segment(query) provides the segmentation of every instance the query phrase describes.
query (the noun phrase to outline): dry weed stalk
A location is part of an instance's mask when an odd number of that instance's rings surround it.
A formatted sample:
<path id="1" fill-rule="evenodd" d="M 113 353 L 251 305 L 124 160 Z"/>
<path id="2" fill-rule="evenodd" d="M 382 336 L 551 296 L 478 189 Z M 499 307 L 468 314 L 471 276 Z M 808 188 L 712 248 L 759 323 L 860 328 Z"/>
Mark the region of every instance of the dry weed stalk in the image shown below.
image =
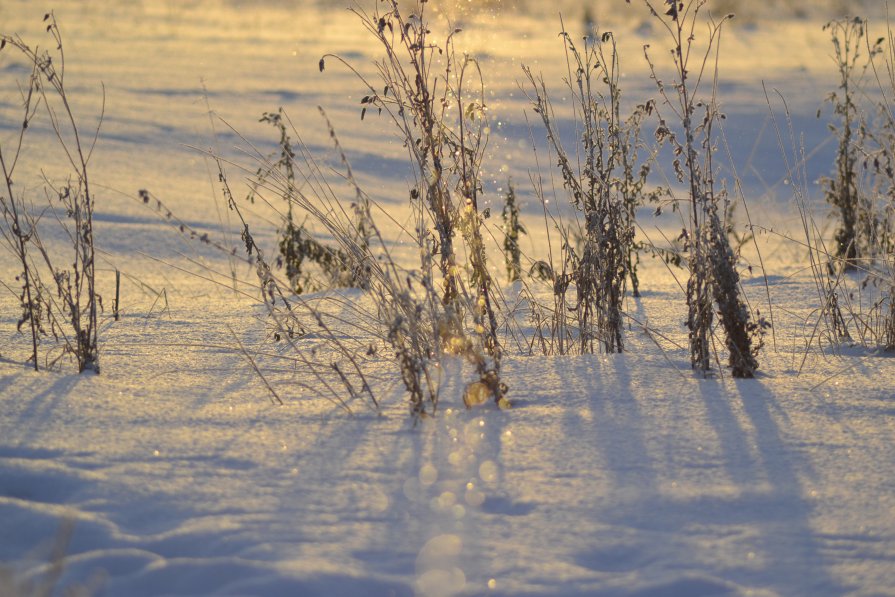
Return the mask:
<path id="1" fill-rule="evenodd" d="M 847 18 L 828 22 L 823 29 L 830 31 L 839 79 L 839 89 L 828 96 L 827 100 L 833 107 L 833 111 L 839 122 L 828 126 L 838 140 L 834 175 L 823 180 L 826 200 L 838 213 L 838 226 L 835 237 L 835 257 L 846 270 L 855 270 L 862 258 L 872 257 L 879 224 L 871 199 L 861 190 L 861 154 L 873 134 L 858 103 L 865 92 L 866 74 L 876 56 L 881 53 L 884 37 L 872 44 L 866 37 L 866 22 L 859 18 Z"/>
<path id="2" fill-rule="evenodd" d="M 479 198 L 483 191 L 480 173 L 488 138 L 488 124 L 483 77 L 477 60 L 456 50 L 455 37 L 461 29 L 451 29 L 440 44 L 432 34 L 424 0 L 417 1 L 406 16 L 396 0 L 385 0 L 370 13 L 358 8 L 352 9 L 384 52 L 375 63 L 380 83 L 374 85 L 338 55 L 325 55 L 319 63 L 322 71 L 328 58 L 346 65 L 364 83 L 368 94 L 361 99 L 361 120 L 371 108 L 391 121 L 407 150 L 416 176 L 408 196 L 418 221 L 414 236 L 421 250 L 419 281 L 426 293 L 435 288 L 434 255 L 440 277 L 441 313 L 430 313 L 436 320 L 436 333 L 444 350 L 454 352 L 459 344 L 475 364 L 479 377 L 477 384 L 483 384 L 496 402 L 501 403 L 506 389 L 499 376 L 502 349 L 498 335 L 495 296 L 486 258 Z M 466 249 L 466 269 L 458 255 L 454 238 L 460 232 Z M 466 280 L 462 275 L 465 268 L 469 273 Z"/>
<path id="3" fill-rule="evenodd" d="M 293 206 L 297 189 L 294 163 L 296 156 L 283 107 L 274 113 L 264 113 L 259 121 L 268 123 L 277 129 L 279 136 L 277 158 L 264 161 L 255 174 L 247 200 L 253 203 L 259 190 L 276 170 L 284 180 L 285 188 L 281 189 L 282 198 L 286 205 L 286 212 L 279 235 L 277 266 L 284 269 L 294 291 L 298 294 L 317 291 L 329 287 L 346 287 L 367 288 L 369 274 L 346 254 L 317 240 L 303 224 L 297 224 Z M 357 236 L 356 241 L 362 246 L 369 242 L 369 232 L 365 227 L 364 210 L 369 211 L 369 207 L 362 197 L 353 206 L 356 218 L 355 227 Z M 315 272 L 309 271 L 308 264 L 315 264 L 323 279 L 316 279 Z"/>
<path id="4" fill-rule="evenodd" d="M 562 34 L 570 70 L 566 83 L 572 95 L 580 142 L 573 157 L 563 146 L 554 112 L 543 77 L 534 75 L 529 68 L 523 67 L 530 89 L 528 93 L 535 112 L 540 116 L 547 133 L 548 144 L 557 158 L 564 186 L 573 205 L 583 213 L 584 221 L 581 247 L 578 251 L 568 239 L 569 231 L 563 232 L 564 269 L 568 266 L 568 276 L 551 274 L 555 293 L 564 295 L 570 283 L 574 283 L 576 291 L 576 321 L 579 332 L 578 349 L 581 353 L 594 351 L 594 343 L 598 341 L 604 351 L 610 353 L 623 351 L 623 305 L 629 276 L 637 289 L 635 233 L 635 214 L 637 206 L 651 198 L 644 188 L 649 167 L 638 163 L 637 150 L 640 126 L 654 108 L 652 100 L 636 106 L 629 117 L 622 119 L 619 58 L 614 36 L 607 32 L 594 42 L 585 37 L 583 48 L 578 48 L 564 28 Z"/>
<path id="5" fill-rule="evenodd" d="M 777 139 L 778 145 L 788 178 L 791 182 L 794 196 L 799 211 L 804 241 L 799 243 L 807 249 L 810 268 L 819 304 L 818 316 L 807 342 L 808 347 L 817 342 L 823 350 L 823 339 L 827 340 L 831 346 L 838 348 L 844 340 L 848 340 L 848 333 L 837 297 L 838 277 L 834 284 L 828 274 L 833 258 L 833 252 L 826 247 L 824 237 L 811 212 L 809 197 L 809 183 L 806 168 L 806 153 L 804 147 L 797 142 L 791 114 L 784 98 L 779 96 L 783 103 L 786 128 L 781 127 L 765 88 L 765 95 Z M 806 350 L 803 356 L 799 371 L 803 367 L 808 355 Z"/>
<path id="6" fill-rule="evenodd" d="M 62 352 L 53 362 L 66 353 L 75 357 L 79 372 L 89 371 L 99 372 L 98 343 L 98 317 L 101 300 L 96 291 L 93 217 L 94 201 L 88 172 L 90 159 L 99 133 L 99 124 L 92 140 L 84 139 L 70 103 L 65 82 L 65 56 L 60 29 L 53 14 L 48 12 L 43 19 L 52 42 L 53 51 L 34 49 L 18 36 L 0 35 L 0 50 L 10 45 L 31 66 L 31 74 L 22 88 L 24 119 L 11 149 L 0 148 L 0 161 L 6 194 L 0 198 L 3 223 L 0 229 L 4 243 L 22 269 L 17 279 L 21 286 L 20 304 L 23 310 L 18 329 L 27 324 L 30 329 L 33 367 L 37 370 L 39 359 L 38 351 L 41 339 L 50 336 L 62 345 Z M 31 202 L 15 190 L 15 173 L 25 146 L 28 129 L 35 126 L 39 113 L 43 113 L 56 140 L 69 173 L 63 183 L 55 183 L 45 177 L 47 211 L 56 222 L 73 255 L 64 256 L 45 243 L 41 231 L 48 229 L 41 221 L 43 213 L 36 213 Z"/>
<path id="7" fill-rule="evenodd" d="M 646 7 L 661 24 L 670 39 L 673 68 L 672 83 L 668 85 L 660 78 L 647 46 L 644 51 L 663 104 L 655 107 L 660 121 L 655 135 L 658 141 L 670 144 L 675 156 L 673 164 L 678 182 L 688 187 L 689 223 L 682 237 L 689 251 L 688 263 L 690 274 L 687 290 L 689 341 L 692 368 L 705 373 L 710 369 L 712 324 L 716 304 L 725 336 L 733 377 L 753 377 L 758 365 L 756 355 L 759 345 L 753 346 L 752 336 L 764 327 L 750 321 L 750 312 L 741 297 L 739 274 L 736 269 L 736 258 L 725 231 L 718 205 L 720 198 L 716 192 L 713 129 L 716 121 L 724 116 L 719 112 L 716 96 L 718 77 L 718 49 L 722 27 L 732 14 L 716 22 L 709 16 L 707 41 L 701 54 L 695 44 L 697 25 L 702 22 L 700 14 L 707 0 L 688 2 L 665 0 L 661 11 L 649 0 L 643 0 Z M 707 99 L 701 99 L 701 88 L 705 84 L 711 85 L 711 92 Z M 673 124 L 662 115 L 667 107 L 677 124 Z"/>

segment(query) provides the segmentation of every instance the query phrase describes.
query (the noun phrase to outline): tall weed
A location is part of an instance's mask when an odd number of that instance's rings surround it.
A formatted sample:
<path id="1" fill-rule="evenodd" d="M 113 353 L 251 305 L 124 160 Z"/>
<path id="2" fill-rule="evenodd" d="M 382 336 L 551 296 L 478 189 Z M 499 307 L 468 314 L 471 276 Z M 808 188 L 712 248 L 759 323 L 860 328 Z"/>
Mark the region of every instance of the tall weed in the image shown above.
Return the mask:
<path id="1" fill-rule="evenodd" d="M 30 333 L 32 366 L 38 370 L 42 340 L 53 339 L 53 345 L 44 355 L 45 362 L 50 365 L 66 355 L 74 357 L 79 372 L 90 371 L 99 372 L 98 324 L 101 299 L 97 292 L 93 222 L 94 198 L 89 171 L 89 164 L 99 132 L 99 126 L 91 138 L 83 136 L 71 104 L 66 85 L 66 64 L 61 31 L 53 14 L 49 13 L 43 17 L 52 50 L 44 50 L 32 46 L 16 35 L 0 35 L 0 49 L 10 48 L 31 67 L 29 78 L 21 82 L 23 121 L 12 143 L 0 149 L 0 168 L 3 172 L 5 193 L 0 196 L 0 233 L 5 248 L 14 258 L 20 270 L 17 281 L 20 285 L 19 301 L 23 312 L 17 327 L 27 326 Z M 52 179 L 43 174 L 45 206 L 38 208 L 23 194 L 28 185 L 16 183 L 30 133 L 40 126 L 48 129 L 56 141 L 66 175 Z M 49 239 L 61 235 L 63 250 Z M 47 224 L 42 220 L 52 220 L 57 225 Z"/>
<path id="2" fill-rule="evenodd" d="M 671 84 L 665 84 L 647 46 L 645 54 L 662 101 L 655 109 L 660 121 L 655 134 L 658 141 L 669 144 L 675 156 L 673 166 L 678 182 L 686 186 L 688 195 L 689 223 L 681 239 L 687 244 L 689 276 L 687 295 L 690 360 L 693 368 L 705 374 L 710 368 L 712 329 L 716 306 L 725 337 L 733 377 L 751 378 L 758 367 L 757 346 L 751 339 L 763 326 L 754 322 L 741 294 L 739 273 L 736 268 L 736 258 L 719 211 L 720 196 L 715 185 L 714 125 L 721 117 L 716 97 L 718 78 L 718 47 L 723 24 L 733 16 L 729 15 L 718 21 L 708 18 L 708 37 L 701 52 L 697 46 L 697 26 L 703 23 L 701 15 L 707 0 L 688 2 L 666 0 L 659 9 L 651 0 L 644 0 L 644 4 L 666 33 L 671 45 L 672 79 Z"/>

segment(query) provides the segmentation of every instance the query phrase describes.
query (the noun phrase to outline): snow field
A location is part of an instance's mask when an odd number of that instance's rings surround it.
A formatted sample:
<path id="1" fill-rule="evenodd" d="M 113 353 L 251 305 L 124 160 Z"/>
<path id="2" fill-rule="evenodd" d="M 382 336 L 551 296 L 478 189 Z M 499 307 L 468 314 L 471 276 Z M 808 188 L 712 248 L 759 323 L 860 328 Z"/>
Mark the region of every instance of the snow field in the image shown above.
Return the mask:
<path id="1" fill-rule="evenodd" d="M 240 280 L 253 281 L 251 269 L 182 236 L 135 196 L 147 187 L 183 220 L 232 244 L 240 243 L 216 194 L 215 173 L 197 149 L 213 147 L 252 172 L 252 146 L 273 150 L 273 130 L 255 121 L 283 103 L 311 149 L 330 156 L 328 134 L 317 117 L 316 104 L 325 106 L 364 185 L 399 223 L 407 221 L 404 150 L 374 118 L 359 124 L 360 86 L 334 64 L 317 73 L 319 55 L 335 51 L 367 70 L 372 50 L 352 15 L 315 4 L 299 8 L 274 1 L 255 11 L 222 1 L 102 5 L 72 0 L 55 9 L 69 43 L 71 92 L 95 115 L 99 80 L 106 84 L 106 118 L 94 165 L 102 196 L 97 215 L 101 294 L 111 296 L 114 268 L 124 272 L 122 320 L 113 323 L 106 311 L 101 336 L 102 376 L 76 376 L 67 369 L 36 374 L 24 368 L 14 295 L 0 294 L 0 503 L 0 594 L 27 594 L 51 573 L 54 559 L 65 565 L 57 589 L 85 585 L 99 595 L 887 595 L 895 584 L 895 489 L 890 471 L 895 443 L 894 370 L 888 356 L 868 349 L 811 342 L 819 306 L 802 250 L 788 240 L 797 222 L 757 75 L 784 93 L 810 151 L 809 177 L 828 172 L 833 148 L 814 112 L 834 81 L 819 21 L 763 18 L 728 32 L 723 42 L 722 95 L 728 114 L 725 130 L 756 221 L 776 231 L 759 235 L 775 318 L 776 347 L 768 337 L 757 380 L 696 379 L 687 364 L 684 293 L 663 263 L 647 258 L 642 267 L 644 298 L 628 301 L 627 354 L 566 357 L 529 356 L 517 346 L 509 352 L 504 372 L 515 407 L 507 411 L 462 408 L 463 364 L 445 360 L 440 416 L 412 425 L 400 381 L 386 353 L 372 379 L 385 416 L 351 403 L 352 416 L 313 389 L 313 378 L 273 344 L 260 301 L 227 289 L 231 265 Z M 526 203 L 525 254 L 543 259 L 546 236 L 527 183 L 535 165 L 518 84 L 520 62 L 536 65 L 557 83 L 564 67 L 555 24 L 544 16 L 462 12 L 465 42 L 485 60 L 494 117 L 488 196 L 498 210 L 500 188 L 511 175 Z M 618 24 L 632 100 L 653 93 L 643 71 L 641 46 L 653 33 L 626 17 Z M 4 27 L 38 40 L 43 9 L 25 1 L 0 4 Z M 372 340 L 355 323 L 370 305 L 356 290 L 317 297 L 346 316 L 359 344 Z M 237 336 L 287 403 L 277 407 L 235 344 Z M 766 291 L 754 254 L 746 254 L 754 272 L 743 283 L 752 305 L 763 305 Z M 262 245 L 272 246 L 271 212 L 260 206 L 250 210 Z M 8 136 L 17 100 L 10 93 L 0 103 L 0 135 Z M 674 220 L 647 221 L 647 234 L 675 233 Z M 22 72 L 0 54 L 0 78 L 10 82 Z M 208 119 L 209 105 L 238 132 Z M 514 317 L 531 331 L 523 301 Z M 71 521 L 70 542 L 53 540 Z M 518 284 L 501 289 L 514 305 Z M 539 155 L 542 174 L 549 178 L 549 159 Z M 4 260 L 0 280 L 16 275 Z"/>

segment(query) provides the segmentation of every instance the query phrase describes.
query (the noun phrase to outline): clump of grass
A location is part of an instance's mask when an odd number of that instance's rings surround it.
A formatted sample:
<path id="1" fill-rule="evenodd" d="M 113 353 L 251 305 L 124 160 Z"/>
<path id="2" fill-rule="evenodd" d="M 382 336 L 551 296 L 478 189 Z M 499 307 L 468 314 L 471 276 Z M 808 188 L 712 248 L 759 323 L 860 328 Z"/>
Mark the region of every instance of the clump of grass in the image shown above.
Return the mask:
<path id="1" fill-rule="evenodd" d="M 691 366 L 704 373 L 710 369 L 712 329 L 716 305 L 725 337 L 733 377 L 752 378 L 758 366 L 757 345 L 753 346 L 752 335 L 763 328 L 751 321 L 751 314 L 741 296 L 735 256 L 719 212 L 719 197 L 714 180 L 713 133 L 715 122 L 722 117 L 716 99 L 717 71 L 717 51 L 722 27 L 732 14 L 717 22 L 709 18 L 709 32 L 705 51 L 700 57 L 695 46 L 697 24 L 702 22 L 700 15 L 707 0 L 684 3 L 677 0 L 665 0 L 660 11 L 650 0 L 644 0 L 645 5 L 667 33 L 671 43 L 673 79 L 670 85 L 663 82 L 647 48 L 645 52 L 663 104 L 655 108 L 660 120 L 655 136 L 661 142 L 670 144 L 675 156 L 673 167 L 679 183 L 686 185 L 688 192 L 689 221 L 683 237 L 688 251 L 689 280 L 687 286 L 689 345 Z M 704 100 L 701 95 L 704 84 L 712 85 L 711 93 Z M 674 116 L 675 125 L 663 115 L 666 109 Z"/>
<path id="2" fill-rule="evenodd" d="M 823 29 L 830 31 L 839 81 L 838 91 L 831 93 L 827 98 L 839 123 L 830 125 L 830 129 L 838 140 L 834 175 L 823 180 L 826 201 L 837 211 L 834 258 L 847 270 L 855 270 L 861 259 L 871 257 L 879 224 L 870 199 L 862 193 L 860 181 L 861 146 L 869 129 L 863 122 L 864 118 L 858 104 L 865 91 L 865 76 L 875 56 L 882 52 L 883 37 L 871 44 L 866 37 L 866 22 L 859 18 L 846 18 L 828 22 Z"/>
<path id="3" fill-rule="evenodd" d="M 348 343 L 331 322 L 320 305 L 294 294 L 293 281 L 284 282 L 277 277 L 263 250 L 256 242 L 244 214 L 234 199 L 222 161 L 216 157 L 223 194 L 231 210 L 236 213 L 243 228 L 242 237 L 248 259 L 254 264 L 260 292 L 269 316 L 276 329 L 275 338 L 287 344 L 292 350 L 298 362 L 308 368 L 317 382 L 318 386 L 303 385 L 316 393 L 322 393 L 333 402 L 351 413 L 351 403 L 359 402 L 379 413 L 379 402 L 373 391 L 361 362 L 361 357 L 356 345 Z M 280 171 L 268 168 L 269 184 L 290 201 L 302 206 L 301 194 Z M 315 355 L 316 349 L 306 350 L 299 342 L 312 329 L 321 338 L 331 356 L 329 364 L 319 364 L 320 357 Z M 356 237 L 351 231 L 355 228 L 339 229 L 335 218 L 324 219 L 332 230 L 341 230 L 344 245 L 357 250 Z M 253 360 L 252 365 L 277 403 L 283 401 Z M 367 257 L 355 253 L 345 260 L 359 262 Z"/>
<path id="4" fill-rule="evenodd" d="M 806 348 L 816 344 L 823 351 L 827 345 L 837 348 L 848 339 L 848 333 L 838 299 L 838 289 L 842 276 L 841 271 L 834 280 L 828 275 L 833 252 L 828 249 L 823 232 L 815 220 L 811 210 L 805 149 L 796 139 L 791 113 L 785 99 L 778 93 L 785 117 L 785 127 L 780 124 L 770 98 L 765 89 L 766 99 L 781 155 L 799 213 L 804 240 L 796 242 L 807 250 L 809 267 L 815 286 L 819 308 L 815 311 L 816 317 L 806 342 Z M 807 349 L 803 354 L 799 372 L 804 367 L 808 354 Z"/>
<path id="5" fill-rule="evenodd" d="M 372 108 L 393 124 L 404 143 L 416 176 L 408 194 L 417 219 L 414 235 L 421 254 L 420 279 L 426 289 L 437 287 L 433 265 L 437 264 L 443 314 L 429 314 L 439 322 L 438 333 L 446 350 L 459 339 L 465 347 L 470 340 L 478 354 L 473 360 L 480 379 L 475 383 L 484 384 L 499 404 L 506 389 L 500 378 L 502 349 L 498 335 L 495 296 L 483 239 L 483 216 L 479 203 L 483 188 L 480 173 L 488 138 L 484 83 L 479 65 L 474 58 L 458 52 L 454 39 L 461 29 L 451 29 L 440 42 L 433 35 L 426 12 L 427 2 L 418 0 L 406 16 L 396 0 L 384 0 L 370 13 L 358 8 L 352 9 L 379 44 L 383 56 L 375 63 L 380 80 L 374 85 L 349 65 L 368 90 L 361 102 L 361 120 Z M 464 242 L 466 261 L 461 260 L 455 242 L 458 232 Z M 329 58 L 347 65 L 339 56 L 325 55 L 320 62 L 321 71 Z"/>
<path id="6" fill-rule="evenodd" d="M 298 294 L 316 291 L 326 287 L 361 287 L 367 283 L 355 278 L 351 269 L 349 256 L 339 249 L 328 246 L 315 239 L 304 225 L 297 225 L 293 222 L 287 222 L 278 244 L 279 254 L 276 262 L 278 266 L 285 268 L 293 290 Z M 315 263 L 323 275 L 324 281 L 318 283 L 306 269 L 306 263 Z"/>
<path id="7" fill-rule="evenodd" d="M 259 121 L 272 125 L 279 133 L 278 154 L 263 163 L 256 171 L 247 200 L 253 203 L 259 191 L 276 170 L 284 180 L 285 187 L 282 191 L 282 198 L 286 206 L 285 214 L 279 234 L 277 266 L 284 269 L 294 291 L 298 294 L 317 291 L 329 287 L 348 287 L 365 288 L 368 282 L 364 268 L 352 263 L 350 256 L 317 240 L 303 223 L 297 223 L 294 207 L 294 198 L 296 191 L 295 152 L 287 124 L 288 118 L 281 106 L 276 112 L 265 112 Z M 369 233 L 365 227 L 364 211 L 370 208 L 362 202 L 353 206 L 356 215 L 355 228 L 358 243 L 363 245 L 369 242 Z M 310 263 L 316 266 L 313 272 L 309 268 Z"/>
<path id="8" fill-rule="evenodd" d="M 475 369 L 478 377 L 464 389 L 464 400 L 469 406 L 507 391 L 489 361 L 489 348 L 477 341 L 485 335 L 482 303 L 474 311 L 476 296 L 460 284 L 460 299 L 472 314 L 468 322 L 460 320 L 455 309 L 444 303 L 442 289 L 432 275 L 435 253 L 424 244 L 429 238 L 423 229 L 402 232 L 415 235 L 423 262 L 419 270 L 401 268 L 391 256 L 392 247 L 382 236 L 369 211 L 374 207 L 384 211 L 361 190 L 330 122 L 326 119 L 332 141 L 345 169 L 341 177 L 354 192 L 353 209 L 346 209 L 346 203 L 326 180 L 328 175 L 302 142 L 294 128 L 289 129 L 295 140 L 290 169 L 301 185 L 291 184 L 285 168 L 272 168 L 273 161 L 260 153 L 256 155 L 266 175 L 262 184 L 253 186 L 256 197 L 274 206 L 283 198 L 332 239 L 333 255 L 366 271 L 368 281 L 361 301 L 372 300 L 373 309 L 329 291 L 308 296 L 295 294 L 291 282 L 281 279 L 254 238 L 241 207 L 234 201 L 222 159 L 217 159 L 224 196 L 242 224 L 247 258 L 255 265 L 258 284 L 276 340 L 288 346 L 302 365 L 309 367 L 317 382 L 314 394 L 323 394 L 350 412 L 359 400 L 379 413 L 380 403 L 369 380 L 381 378 L 383 353 L 392 352 L 396 372 L 409 396 L 409 406 L 415 421 L 435 413 L 439 407 L 444 379 L 444 359 L 461 358 Z M 283 399 L 273 380 L 266 375 L 262 364 L 241 345 L 239 349 L 268 389 L 275 403 Z M 479 224 L 469 220 L 476 212 L 468 207 L 459 227 L 471 229 Z M 194 234 L 181 223 L 180 232 L 216 247 L 219 243 Z M 362 228 L 370 233 L 367 240 L 361 242 L 356 217 L 363 213 Z"/>
<path id="9" fill-rule="evenodd" d="M 546 130 L 549 147 L 556 154 L 564 186 L 572 204 L 583 214 L 582 241 L 578 250 L 569 239 L 572 230 L 563 233 L 563 270 L 568 266 L 568 274 L 551 274 L 555 292 L 564 295 L 572 282 L 576 291 L 576 322 L 579 332 L 579 352 L 593 352 L 596 341 L 606 353 L 623 352 L 623 306 L 629 277 L 638 295 L 639 282 L 636 272 L 635 217 L 637 208 L 651 197 L 645 190 L 649 166 L 638 162 L 637 149 L 641 124 L 654 108 L 652 100 L 637 105 L 628 117 L 622 118 L 619 58 L 614 35 L 604 32 L 599 38 L 585 37 L 580 49 L 564 28 L 562 33 L 570 69 L 566 83 L 574 99 L 575 117 L 580 136 L 580 145 L 573 156 L 563 146 L 544 78 L 523 67 L 530 86 L 529 97 Z"/>
<path id="10" fill-rule="evenodd" d="M 836 210 L 837 226 L 831 246 L 812 218 L 807 203 L 807 182 L 801 172 L 802 184 L 795 187 L 805 233 L 805 240 L 821 306 L 812 336 L 824 339 L 836 349 L 844 342 L 884 348 L 892 346 L 893 332 L 891 298 L 894 289 L 891 260 L 893 252 L 891 206 L 895 177 L 893 154 L 895 123 L 889 108 L 889 97 L 895 87 L 890 30 L 887 36 L 872 40 L 868 33 L 868 23 L 860 18 L 844 18 L 826 23 L 823 29 L 830 32 L 839 83 L 838 90 L 827 97 L 837 121 L 829 126 L 838 141 L 834 176 L 823 180 L 826 201 Z M 870 100 L 868 73 L 872 73 L 879 92 L 879 100 Z M 879 56 L 883 56 L 887 75 L 882 77 L 878 66 Z M 861 276 L 843 276 L 846 271 Z"/>
<path id="11" fill-rule="evenodd" d="M 31 66 L 30 76 L 21 85 L 24 117 L 18 133 L 10 146 L 0 147 L 0 168 L 3 174 L 5 194 L 0 195 L 0 210 L 3 218 L 0 230 L 5 247 L 19 265 L 20 271 L 16 281 L 20 285 L 19 302 L 23 313 L 18 324 L 19 331 L 26 325 L 30 332 L 32 366 L 39 369 L 41 341 L 51 338 L 62 350 L 52 358 L 52 347 L 45 356 L 48 366 L 66 354 L 74 357 L 79 372 L 90 371 L 99 372 L 98 321 L 101 299 L 96 290 L 94 235 L 93 221 L 94 201 L 88 168 L 100 127 L 91 139 L 83 137 L 72 107 L 65 82 L 66 65 L 61 32 L 53 13 L 47 13 L 44 20 L 53 50 L 41 50 L 28 44 L 17 35 L 0 35 L 0 49 L 12 48 Z M 36 211 L 32 202 L 17 188 L 28 188 L 15 182 L 30 130 L 40 125 L 48 127 L 56 138 L 67 173 L 58 183 L 44 175 L 46 207 Z M 71 249 L 70 254 L 55 248 L 44 237 L 53 227 L 42 222 L 43 211 L 49 211 L 58 226 L 52 231 L 63 235 L 63 244 Z"/>
<path id="12" fill-rule="evenodd" d="M 432 220 L 437 236 L 437 251 L 444 289 L 444 303 L 450 305 L 459 297 L 457 259 L 454 244 L 458 207 L 454 195 L 450 166 L 454 157 L 452 150 L 456 144 L 449 129 L 444 126 L 450 119 L 446 112 L 455 104 L 450 89 L 455 63 L 452 43 L 453 31 L 441 47 L 430 39 L 431 31 L 426 23 L 425 3 L 417 2 L 413 12 L 405 18 L 396 1 L 386 1 L 384 13 L 377 7 L 370 14 L 359 8 L 352 9 L 359 17 L 363 25 L 380 44 L 385 55 L 376 65 L 382 85 L 374 87 L 358 73 L 370 93 L 361 99 L 361 120 L 370 108 L 385 112 L 408 143 L 408 153 L 418 172 L 418 180 L 410 192 L 411 201 L 420 203 Z M 432 65 L 436 54 L 443 57 L 447 51 L 445 74 L 434 73 Z M 345 63 L 339 56 L 327 55 L 320 59 L 320 71 L 324 70 L 326 60 L 331 58 Z M 478 191 L 475 184 L 467 192 Z M 471 181 L 463 179 L 464 186 Z"/>
<path id="13" fill-rule="evenodd" d="M 839 89 L 829 97 L 839 122 L 830 128 L 839 138 L 835 177 L 825 181 L 827 201 L 839 210 L 840 225 L 837 229 L 835 262 L 839 268 L 829 267 L 831 275 L 837 273 L 834 269 L 859 272 L 864 279 L 853 288 L 840 288 L 839 280 L 832 282 L 847 315 L 841 326 L 852 331 L 847 337 L 868 346 L 882 347 L 887 350 L 895 349 L 895 311 L 892 306 L 895 289 L 893 213 L 892 200 L 895 195 L 895 118 L 891 109 L 895 85 L 895 41 L 887 12 L 886 35 L 872 40 L 867 21 L 857 18 L 832 21 L 824 27 L 830 31 L 835 51 L 834 57 L 840 81 Z M 842 245 L 850 241 L 848 253 L 842 255 Z M 864 109 L 872 96 L 875 109 Z M 876 87 L 870 94 L 868 80 Z"/>
<path id="14" fill-rule="evenodd" d="M 865 162 L 875 180 L 871 187 L 883 199 L 880 221 L 879 233 L 876 237 L 876 244 L 884 255 L 884 264 L 881 274 L 875 277 L 875 281 L 887 295 L 880 302 L 882 335 L 882 346 L 887 350 L 895 350 L 895 239 L 895 212 L 892 200 L 895 196 L 895 115 L 892 108 L 895 103 L 895 37 L 886 10 L 886 35 L 876 41 L 885 69 L 877 67 L 877 60 L 872 56 L 870 63 L 881 98 L 877 110 L 880 122 L 878 129 L 871 129 L 870 139 L 875 145 L 875 150 L 871 150 Z"/>

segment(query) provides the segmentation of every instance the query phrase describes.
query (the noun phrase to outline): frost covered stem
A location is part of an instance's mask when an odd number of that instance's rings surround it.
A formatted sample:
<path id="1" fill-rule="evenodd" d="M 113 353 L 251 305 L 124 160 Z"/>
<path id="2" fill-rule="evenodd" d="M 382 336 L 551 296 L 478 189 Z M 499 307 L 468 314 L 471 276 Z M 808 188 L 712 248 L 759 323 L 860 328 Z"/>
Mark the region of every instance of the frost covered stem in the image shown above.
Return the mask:
<path id="1" fill-rule="evenodd" d="M 651 72 L 664 103 L 679 121 L 684 137 L 683 143 L 678 140 L 670 125 L 659 115 L 658 141 L 670 143 L 675 155 L 674 170 L 679 183 L 687 182 L 690 208 L 690 229 L 682 234 L 689 249 L 690 278 L 687 287 L 688 320 L 691 366 L 704 374 L 710 369 L 713 313 L 713 300 L 717 305 L 725 335 L 734 377 L 752 377 L 758 365 L 751 343 L 750 331 L 755 328 L 749 321 L 750 313 L 740 297 L 739 280 L 735 257 L 719 216 L 714 184 L 713 145 L 712 131 L 715 120 L 720 117 L 717 106 L 718 56 L 719 37 L 723 23 L 733 17 L 729 14 L 718 23 L 710 19 L 708 24 L 709 34 L 705 53 L 696 57 L 700 67 L 691 76 L 690 66 L 699 12 L 706 5 L 706 0 L 685 3 L 678 0 L 665 0 L 664 18 L 650 0 L 643 0 L 652 15 L 661 22 L 668 32 L 672 41 L 671 53 L 674 66 L 674 80 L 669 90 L 659 77 L 646 46 L 645 51 Z M 711 96 L 706 101 L 696 101 L 703 78 L 708 78 L 712 88 Z M 704 111 L 701 123 L 694 122 L 698 107 Z M 710 59 L 714 62 L 713 74 L 707 76 Z"/>

